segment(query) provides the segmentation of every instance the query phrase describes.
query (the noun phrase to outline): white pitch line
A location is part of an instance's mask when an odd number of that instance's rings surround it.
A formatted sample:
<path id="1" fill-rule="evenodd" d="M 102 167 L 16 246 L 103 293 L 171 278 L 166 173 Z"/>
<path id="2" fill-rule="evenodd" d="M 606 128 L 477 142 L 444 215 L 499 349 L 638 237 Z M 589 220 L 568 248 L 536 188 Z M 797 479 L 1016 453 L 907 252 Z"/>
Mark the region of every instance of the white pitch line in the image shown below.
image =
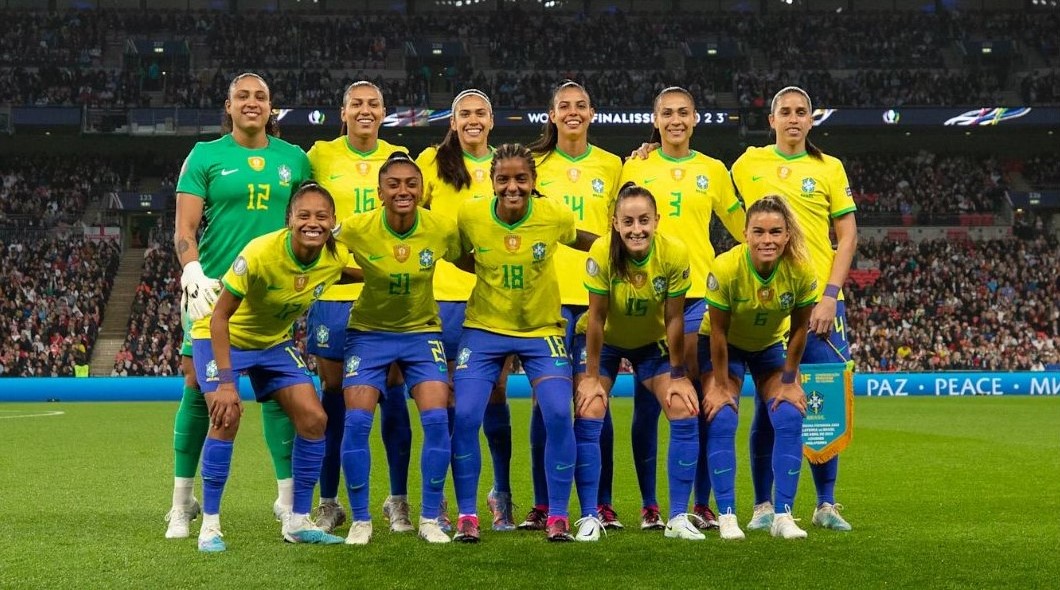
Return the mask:
<path id="1" fill-rule="evenodd" d="M 63 411 L 48 411 L 36 413 L 7 416 L 0 415 L 0 419 L 7 419 L 24 418 L 39 417 L 58 416 L 66 413 Z M 0 410 L 0 412 L 7 413 L 14 413 L 23 412 L 26 410 Z"/>

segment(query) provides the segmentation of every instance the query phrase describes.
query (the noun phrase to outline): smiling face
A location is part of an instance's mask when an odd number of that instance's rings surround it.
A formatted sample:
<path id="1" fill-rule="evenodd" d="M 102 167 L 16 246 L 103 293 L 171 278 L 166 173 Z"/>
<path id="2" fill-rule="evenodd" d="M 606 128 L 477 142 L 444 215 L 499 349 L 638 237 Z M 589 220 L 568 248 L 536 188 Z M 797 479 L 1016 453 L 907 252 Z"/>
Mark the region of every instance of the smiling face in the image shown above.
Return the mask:
<path id="1" fill-rule="evenodd" d="M 555 124 L 560 135 L 573 139 L 581 138 L 587 136 L 588 127 L 592 120 L 595 112 L 591 107 L 589 97 L 583 89 L 577 86 L 569 86 L 559 90 L 555 95 L 549 113 L 549 120 Z"/>
<path id="2" fill-rule="evenodd" d="M 613 220 L 613 227 L 619 235 L 626 250 L 636 259 L 641 259 L 648 254 L 651 247 L 653 237 L 659 223 L 659 216 L 652 200 L 642 194 L 624 198 L 618 202 Z"/>
<path id="3" fill-rule="evenodd" d="M 777 98 L 773 109 L 768 118 L 771 129 L 775 132 L 777 144 L 786 146 L 794 153 L 804 151 L 808 134 L 813 125 L 813 119 L 809 103 L 804 95 L 796 91 L 789 91 Z"/>
<path id="4" fill-rule="evenodd" d="M 659 130 L 662 142 L 671 146 L 685 148 L 689 145 L 695 123 L 695 110 L 693 102 L 685 93 L 673 91 L 662 95 L 656 101 L 654 126 Z"/>
<path id="5" fill-rule="evenodd" d="M 395 163 L 390 165 L 380 179 L 379 193 L 384 206 L 388 212 L 403 215 L 414 211 L 422 195 L 423 180 L 420 171 L 411 163 Z"/>
<path id="6" fill-rule="evenodd" d="M 493 185 L 495 194 L 497 198 L 497 208 L 496 212 L 499 218 L 511 221 L 518 220 L 525 215 L 532 192 L 535 186 L 536 176 L 529 163 L 525 159 L 518 157 L 511 157 L 495 161 L 493 171 Z"/>
<path id="7" fill-rule="evenodd" d="M 381 92 L 373 86 L 366 84 L 359 84 L 351 87 L 346 94 L 341 115 L 350 136 L 371 140 L 377 139 L 379 131 L 385 117 L 385 108 Z"/>
<path id="8" fill-rule="evenodd" d="M 292 233 L 292 240 L 296 246 L 313 249 L 321 248 L 327 241 L 336 223 L 334 203 L 319 191 L 310 189 L 303 192 L 292 204 L 288 225 Z"/>
<path id="9" fill-rule="evenodd" d="M 481 97 L 473 94 L 466 95 L 456 104 L 450 119 L 450 126 L 457 134 L 460 144 L 464 151 L 475 153 L 478 149 L 487 145 L 489 133 L 494 124 L 492 109 L 488 102 Z"/>
<path id="10" fill-rule="evenodd" d="M 271 105 L 269 89 L 261 79 L 251 74 L 237 79 L 230 88 L 229 96 L 225 103 L 225 111 L 232 118 L 233 128 L 252 134 L 264 129 L 271 114 Z"/>
<path id="11" fill-rule="evenodd" d="M 752 261 L 756 266 L 763 265 L 773 265 L 783 254 L 790 238 L 788 227 L 782 214 L 775 211 L 763 211 L 751 215 L 747 220 L 745 235 Z"/>

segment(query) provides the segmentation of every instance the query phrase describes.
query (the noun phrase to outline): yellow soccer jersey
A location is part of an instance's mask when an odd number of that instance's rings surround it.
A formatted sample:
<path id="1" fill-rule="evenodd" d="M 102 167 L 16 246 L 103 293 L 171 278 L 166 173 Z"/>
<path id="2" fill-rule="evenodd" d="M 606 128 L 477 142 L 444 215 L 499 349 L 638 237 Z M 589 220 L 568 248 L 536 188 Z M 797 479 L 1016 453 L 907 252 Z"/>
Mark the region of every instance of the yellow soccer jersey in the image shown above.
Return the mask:
<path id="1" fill-rule="evenodd" d="M 748 207 L 765 196 L 772 194 L 784 196 L 799 222 L 808 247 L 811 263 L 816 274 L 821 292 L 827 284 L 835 254 L 830 237 L 831 219 L 856 211 L 847 176 L 841 161 L 831 156 L 823 155 L 823 162 L 805 153 L 794 156 L 787 156 L 779 152 L 775 146 L 749 147 L 732 166 L 732 177 L 737 189 Z"/>
<path id="2" fill-rule="evenodd" d="M 465 326 L 511 336 L 526 337 L 561 335 L 565 333 L 565 322 L 561 315 L 559 291 L 554 262 L 554 256 L 560 245 L 573 243 L 576 239 L 575 218 L 568 208 L 548 198 L 531 198 L 527 213 L 522 220 L 508 226 L 495 215 L 495 199 L 476 199 L 463 202 L 459 212 L 458 223 L 463 251 L 474 251 L 477 280 L 467 306 Z"/>
<path id="3" fill-rule="evenodd" d="M 709 306 L 731 312 L 728 342 L 738 348 L 748 351 L 760 351 L 782 340 L 790 325 L 790 316 L 794 308 L 812 305 L 818 301 L 817 282 L 811 267 L 794 267 L 787 258 L 782 258 L 769 277 L 760 277 L 753 266 L 747 244 L 740 244 L 717 258 L 708 279 L 706 300 Z M 709 328 L 705 322 L 700 334 L 709 335 Z"/>
<path id="4" fill-rule="evenodd" d="M 455 221 L 461 204 L 470 198 L 487 199 L 493 196 L 493 188 L 490 173 L 492 154 L 478 159 L 466 153 L 463 160 L 471 176 L 471 186 L 459 191 L 439 177 L 436 159 L 437 149 L 431 146 L 423 151 L 416 160 L 424 175 L 424 206 L 438 214 Z M 442 261 L 437 266 L 434 281 L 435 296 L 438 301 L 467 301 L 475 284 L 475 277 L 458 269 L 448 262 Z"/>
<path id="5" fill-rule="evenodd" d="M 584 272 L 584 287 L 589 292 L 609 297 L 609 306 L 604 331 L 604 343 L 624 349 L 632 349 L 651 344 L 665 338 L 665 307 L 667 298 L 683 296 L 691 287 L 688 248 L 678 240 L 656 233 L 649 254 L 641 261 L 629 260 L 628 265 L 631 280 L 621 276 L 610 265 L 610 237 L 597 240 L 590 249 Z M 576 329 L 581 335 L 586 332 L 588 321 L 587 313 L 579 319 Z"/>
<path id="6" fill-rule="evenodd" d="M 346 135 L 332 140 L 315 142 L 308 154 L 314 179 L 331 193 L 336 203 L 336 217 L 341 220 L 352 214 L 369 212 L 380 206 L 378 191 L 378 177 L 379 169 L 389 156 L 395 152 L 409 152 L 405 147 L 393 145 L 380 139 L 373 150 L 363 153 L 349 146 Z M 361 293 L 362 285 L 357 283 L 332 286 L 320 299 L 327 301 L 355 301 Z"/>
<path id="7" fill-rule="evenodd" d="M 419 207 L 415 225 L 405 234 L 397 234 L 387 224 L 384 209 L 345 218 L 336 234 L 336 240 L 348 246 L 365 276 L 364 288 L 351 313 L 348 327 L 364 331 L 413 332 L 436 332 L 441 330 L 438 306 L 433 295 L 433 278 L 438 260 L 456 261 L 462 254 L 455 222 Z"/>
<path id="8" fill-rule="evenodd" d="M 325 248 L 316 261 L 308 265 L 301 264 L 291 250 L 291 230 L 283 229 L 253 239 L 242 251 L 222 278 L 223 287 L 244 300 L 229 321 L 231 346 L 246 350 L 263 350 L 287 340 L 293 323 L 326 289 L 340 278 L 342 269 L 349 263 L 349 253 L 345 246 L 339 245 L 334 256 Z M 210 316 L 196 322 L 192 331 L 193 339 L 210 339 Z"/>
<path id="9" fill-rule="evenodd" d="M 651 152 L 647 159 L 631 158 L 624 163 L 620 185 L 630 180 L 652 192 L 656 200 L 660 217 L 659 231 L 680 238 L 687 246 L 690 254 L 692 287 L 686 295 L 691 298 L 702 298 L 705 294 L 705 280 L 716 255 L 708 235 L 712 212 L 717 215 L 731 232 L 741 240 L 743 227 L 742 208 L 724 164 L 717 160 L 694 151 L 688 156 L 678 159 L 666 156 L 660 148 Z"/>
<path id="10" fill-rule="evenodd" d="M 562 203 L 576 215 L 576 228 L 601 236 L 607 235 L 611 224 L 612 207 L 619 187 L 618 181 L 622 166 L 620 158 L 598 147 L 590 145 L 581 156 L 573 157 L 557 149 L 537 159 L 537 188 L 541 193 Z M 561 300 L 564 305 L 588 305 L 588 296 L 581 279 L 581 269 L 585 268 L 587 253 L 564 246 L 557 252 L 555 263 L 559 273 Z"/>

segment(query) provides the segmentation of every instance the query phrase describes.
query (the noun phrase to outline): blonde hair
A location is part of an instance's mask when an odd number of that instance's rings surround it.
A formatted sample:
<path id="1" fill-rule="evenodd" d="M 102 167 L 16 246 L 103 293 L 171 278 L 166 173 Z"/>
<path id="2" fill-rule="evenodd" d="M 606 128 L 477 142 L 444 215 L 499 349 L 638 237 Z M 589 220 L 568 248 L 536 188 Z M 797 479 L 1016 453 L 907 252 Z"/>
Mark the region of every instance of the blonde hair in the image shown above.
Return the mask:
<path id="1" fill-rule="evenodd" d="M 750 226 L 752 217 L 757 214 L 777 213 L 784 219 L 789 237 L 783 256 L 797 266 L 803 266 L 808 264 L 810 259 L 804 235 L 795 215 L 782 196 L 776 195 L 768 195 L 753 203 L 748 209 L 746 216 L 745 229 Z"/>

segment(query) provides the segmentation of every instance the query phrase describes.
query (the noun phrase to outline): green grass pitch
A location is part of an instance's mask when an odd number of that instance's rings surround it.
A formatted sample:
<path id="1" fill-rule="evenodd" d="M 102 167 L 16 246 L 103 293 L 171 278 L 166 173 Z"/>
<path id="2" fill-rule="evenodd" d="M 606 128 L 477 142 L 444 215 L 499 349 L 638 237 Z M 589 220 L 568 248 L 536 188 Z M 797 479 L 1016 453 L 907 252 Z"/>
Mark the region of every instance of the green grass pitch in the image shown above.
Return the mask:
<path id="1" fill-rule="evenodd" d="M 214 555 L 198 554 L 194 538 L 172 542 L 163 538 L 171 490 L 171 432 L 175 403 L 0 404 L 0 437 L 6 449 L 0 456 L 0 588 L 449 588 L 567 587 L 628 588 L 784 587 L 789 588 L 1057 588 L 1060 580 L 1060 398 L 960 398 L 858 398 L 855 440 L 843 456 L 837 496 L 855 530 L 849 534 L 818 530 L 809 525 L 815 496 L 808 469 L 804 469 L 795 513 L 810 534 L 806 541 L 785 541 L 752 531 L 745 542 L 723 543 L 712 533 L 704 543 L 682 542 L 632 528 L 610 534 L 598 544 L 547 544 L 542 533 L 484 531 L 479 545 L 429 546 L 412 535 L 390 534 L 378 510 L 387 488 L 384 454 L 374 431 L 372 503 L 376 535 L 367 548 L 283 544 L 270 512 L 276 489 L 261 437 L 259 410 L 248 406 L 222 511 L 227 553 Z M 639 505 L 628 440 L 630 399 L 613 401 L 616 424 L 616 506 L 626 526 L 639 524 Z M 531 504 L 528 462 L 529 401 L 513 401 L 514 438 L 513 481 L 516 503 L 524 510 Z M 751 504 L 746 445 L 750 408 L 745 399 L 738 446 L 738 507 L 741 527 L 748 521 Z M 665 443 L 660 453 L 659 494 L 666 512 Z M 418 446 L 414 448 L 411 502 L 418 503 Z M 490 480 L 486 458 L 480 512 L 487 523 L 484 501 Z M 60 415 L 26 416 L 61 411 Z"/>

